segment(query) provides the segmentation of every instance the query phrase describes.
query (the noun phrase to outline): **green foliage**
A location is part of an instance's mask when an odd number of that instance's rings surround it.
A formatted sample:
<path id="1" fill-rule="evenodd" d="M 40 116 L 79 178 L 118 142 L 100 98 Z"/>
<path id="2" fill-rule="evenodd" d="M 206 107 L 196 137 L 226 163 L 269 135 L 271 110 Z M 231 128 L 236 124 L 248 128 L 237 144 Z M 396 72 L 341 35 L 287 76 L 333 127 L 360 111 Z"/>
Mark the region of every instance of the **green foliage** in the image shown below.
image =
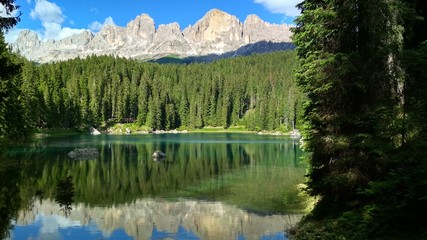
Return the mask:
<path id="1" fill-rule="evenodd" d="M 371 209 L 370 215 L 375 221 L 374 229 L 391 232 L 402 238 L 421 239 L 427 237 L 427 232 L 424 227 L 424 223 L 427 219 L 424 213 L 427 212 L 427 181 L 425 177 L 427 173 L 427 102 L 425 95 L 427 88 L 427 72 L 425 67 L 427 63 L 427 29 L 416 27 L 427 23 L 427 4 L 423 1 L 402 1 L 407 5 L 401 11 L 405 13 L 411 13 L 415 14 L 405 18 L 405 26 L 407 30 L 403 36 L 405 40 L 404 50 L 401 56 L 402 66 L 406 76 L 403 86 L 404 101 L 403 106 L 404 118 L 401 125 L 402 139 L 402 146 L 390 152 L 391 160 L 388 175 L 380 181 L 372 182 L 369 189 L 361 193 L 375 200 L 372 204 L 367 205 L 365 209 Z M 397 233 L 396 229 L 401 229 Z"/>
<path id="2" fill-rule="evenodd" d="M 307 0 L 299 5 L 303 12 L 297 21 L 294 38 L 302 65 L 297 77 L 300 85 L 308 96 L 304 112 L 307 123 L 306 139 L 310 165 L 308 190 L 312 195 L 319 196 L 319 201 L 312 212 L 296 229 L 294 236 L 299 239 L 423 239 L 427 234 L 423 226 L 425 222 L 427 182 L 424 177 L 427 172 L 426 154 L 427 134 L 427 104 L 425 96 L 427 77 L 426 67 L 427 62 L 426 31 L 424 27 L 427 11 L 425 1 L 412 0 L 372 1 L 325 1 Z"/>
<path id="3" fill-rule="evenodd" d="M 28 125 L 27 118 L 24 110 L 23 103 L 24 99 L 21 93 L 21 82 L 19 77 L 21 70 L 21 60 L 15 55 L 11 54 L 4 41 L 3 35 L 0 32 L 0 146 L 3 146 L 8 143 L 25 138 L 29 133 L 30 129 Z"/>
<path id="4" fill-rule="evenodd" d="M 375 168 L 383 168 L 383 164 L 388 161 L 385 152 L 395 144 L 389 138 L 395 134 L 391 126 L 397 112 L 398 94 L 395 90 L 400 72 L 394 71 L 396 62 L 390 60 L 390 55 L 394 54 L 394 45 L 398 44 L 398 40 L 393 39 L 394 33 L 391 28 L 377 25 L 376 21 L 381 22 L 393 18 L 394 14 L 384 1 L 378 1 L 374 3 L 351 1 L 341 4 L 334 1 L 319 2 L 305 1 L 302 6 L 304 10 L 302 16 L 298 18 L 294 40 L 297 45 L 297 52 L 303 64 L 297 75 L 299 84 L 307 95 L 309 100 L 305 108 L 305 115 L 309 128 L 306 132 L 307 150 L 312 152 L 309 184 L 309 188 L 312 194 L 322 196 L 324 201 L 333 201 L 339 204 L 346 204 L 355 199 L 359 188 L 366 188 L 369 182 L 378 179 L 379 175 Z"/>
<path id="5" fill-rule="evenodd" d="M 314 239 L 335 240 L 339 239 L 346 240 L 373 239 L 377 239 L 367 234 L 366 228 L 366 224 L 364 220 L 360 218 L 360 215 L 350 212 L 346 212 L 340 217 L 336 218 L 326 219 L 322 221 L 317 222 L 309 221 L 303 219 L 303 223 L 301 227 L 296 231 L 292 233 L 295 239 L 307 240 Z"/>
<path id="6" fill-rule="evenodd" d="M 210 126 L 227 128 L 243 124 L 250 130 L 274 130 L 281 126 L 291 127 L 293 122 L 299 122 L 303 96 L 296 86 L 292 71 L 299 65 L 294 51 L 281 52 L 222 60 L 207 64 L 195 64 L 183 65 L 161 64 L 108 57 L 92 57 L 36 66 L 26 63 L 23 77 L 24 99 L 28 99 L 26 105 L 34 118 L 35 127 L 62 128 L 78 128 L 83 125 L 93 125 L 98 126 L 112 121 L 117 122 L 137 121 L 139 125 L 144 125 L 154 129 L 169 130 L 179 128 L 197 129 Z"/>

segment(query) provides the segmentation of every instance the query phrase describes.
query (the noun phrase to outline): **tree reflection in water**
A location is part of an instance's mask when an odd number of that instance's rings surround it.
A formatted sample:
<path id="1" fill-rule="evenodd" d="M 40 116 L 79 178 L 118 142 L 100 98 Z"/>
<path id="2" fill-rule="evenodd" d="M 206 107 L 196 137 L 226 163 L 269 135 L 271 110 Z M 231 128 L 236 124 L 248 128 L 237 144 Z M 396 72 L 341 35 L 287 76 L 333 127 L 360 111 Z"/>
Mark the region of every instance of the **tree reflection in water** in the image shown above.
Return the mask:
<path id="1" fill-rule="evenodd" d="M 49 206 L 44 213 L 60 216 L 64 214 L 68 219 L 84 225 L 89 219 L 76 219 L 80 214 L 79 206 L 89 206 L 86 210 L 92 212 L 90 219 L 106 219 L 106 216 L 125 218 L 120 212 L 127 212 L 131 216 L 135 215 L 134 225 L 128 223 L 110 228 L 111 223 L 119 223 L 115 217 L 105 223 L 101 220 L 97 223 L 105 229 L 123 229 L 132 236 L 139 236 L 142 232 L 150 234 L 153 230 L 161 235 L 166 234 L 177 236 L 185 231 L 177 232 L 177 224 L 173 230 L 160 225 L 162 219 L 170 213 L 173 204 L 152 205 L 148 199 L 197 199 L 227 203 L 250 211 L 262 213 L 282 213 L 297 212 L 304 207 L 304 201 L 298 197 L 298 192 L 295 186 L 304 180 L 305 167 L 298 162 L 301 154 L 298 143 L 282 137 L 244 134 L 206 134 L 176 135 L 166 134 L 162 135 L 108 136 L 81 136 L 36 140 L 34 145 L 29 144 L 9 151 L 6 157 L 11 164 L 0 164 L 0 210 L 0 230 L 30 222 L 43 217 L 39 213 L 42 207 Z M 242 218 L 236 212 L 236 222 L 231 229 L 230 224 L 222 225 L 229 222 L 230 212 L 226 213 L 227 219 L 208 217 L 207 209 L 201 208 L 194 212 L 194 220 L 203 219 L 182 226 L 189 231 L 205 236 L 219 236 L 217 231 L 239 229 L 238 219 L 253 219 L 258 215 L 246 215 Z M 86 146 L 99 148 L 100 155 L 98 160 L 77 161 L 68 158 L 67 154 L 73 149 Z M 151 156 L 156 149 L 160 149 L 168 155 L 164 161 L 154 162 Z M 264 236 L 250 231 L 256 228 L 252 221 L 246 224 L 248 230 L 243 236 Z M 271 230 L 271 226 L 262 225 L 270 221 L 261 217 L 257 223 L 260 227 Z M 147 216 L 156 219 L 156 230 L 150 228 Z M 117 206 L 127 206 L 133 203 L 138 203 L 135 208 L 116 209 Z M 189 213 L 178 206 L 175 210 L 179 213 Z M 284 223 L 284 219 L 272 219 L 273 223 Z M 198 204 L 190 203 L 186 208 L 193 209 Z M 172 215 L 165 224 L 173 220 L 180 219 Z M 162 212 L 155 216 L 150 211 Z M 40 203 L 33 201 L 40 197 Z M 146 239 L 151 236 L 145 236 L 139 239 Z M 162 213 L 163 206 L 167 211 Z"/>
<path id="2" fill-rule="evenodd" d="M 55 198 L 55 203 L 56 201 L 59 205 L 60 209 L 64 212 L 65 216 L 68 217 L 72 210 L 72 206 L 74 194 L 74 186 L 72 180 L 72 176 L 68 176 L 60 180 L 57 186 L 57 190 Z"/>
<path id="3" fill-rule="evenodd" d="M 9 231 L 13 226 L 10 221 L 17 218 L 19 208 L 21 203 L 20 196 L 20 191 L 18 186 L 21 167 L 17 164 L 15 164 L 11 161 L 6 161 L 0 157 L 0 239 L 9 238 Z"/>

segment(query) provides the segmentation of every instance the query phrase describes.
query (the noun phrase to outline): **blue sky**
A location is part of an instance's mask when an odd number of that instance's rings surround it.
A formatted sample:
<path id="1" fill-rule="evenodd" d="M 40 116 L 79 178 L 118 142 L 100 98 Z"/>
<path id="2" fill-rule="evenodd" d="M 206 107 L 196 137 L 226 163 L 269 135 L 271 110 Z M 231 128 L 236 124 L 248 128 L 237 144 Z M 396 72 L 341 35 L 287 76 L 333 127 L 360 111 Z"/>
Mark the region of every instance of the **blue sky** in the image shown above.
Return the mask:
<path id="1" fill-rule="evenodd" d="M 118 1 L 104 0 L 82 0 L 78 1 L 64 0 L 16 0 L 16 4 L 20 6 L 20 10 L 22 14 L 20 23 L 13 29 L 6 34 L 6 42 L 13 42 L 16 38 L 21 30 L 26 29 L 30 29 L 36 31 L 42 40 L 51 39 L 60 39 L 85 30 L 89 30 L 95 33 L 105 24 L 113 24 L 125 27 L 127 23 L 142 13 L 146 13 L 153 18 L 156 25 L 178 22 L 182 30 L 191 24 L 192 25 L 205 15 L 206 12 L 214 8 L 222 10 L 237 17 L 243 22 L 248 14 L 255 14 L 259 16 L 264 20 L 271 23 L 284 23 L 291 24 L 298 11 L 294 6 L 302 0 L 122 0 Z M 2 9 L 0 5 L 0 15 Z"/>

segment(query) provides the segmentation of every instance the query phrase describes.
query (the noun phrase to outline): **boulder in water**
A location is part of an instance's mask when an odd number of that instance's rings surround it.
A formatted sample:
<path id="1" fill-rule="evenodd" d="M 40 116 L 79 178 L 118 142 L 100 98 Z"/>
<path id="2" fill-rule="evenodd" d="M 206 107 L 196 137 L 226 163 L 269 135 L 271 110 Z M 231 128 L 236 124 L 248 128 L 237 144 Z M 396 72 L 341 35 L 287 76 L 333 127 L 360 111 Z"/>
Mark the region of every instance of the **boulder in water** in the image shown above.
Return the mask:
<path id="1" fill-rule="evenodd" d="M 89 130 L 90 134 L 95 135 L 100 135 L 101 134 L 98 130 L 93 127 L 90 127 Z"/>
<path id="2" fill-rule="evenodd" d="M 152 156 L 155 161 L 157 160 L 161 160 L 165 158 L 166 157 L 165 153 L 161 152 L 163 151 L 157 150 L 153 153 L 153 155 Z"/>
<path id="3" fill-rule="evenodd" d="M 80 160 L 97 159 L 99 155 L 99 154 L 98 150 L 95 148 L 78 148 L 71 151 L 68 154 L 69 157 L 73 159 Z"/>

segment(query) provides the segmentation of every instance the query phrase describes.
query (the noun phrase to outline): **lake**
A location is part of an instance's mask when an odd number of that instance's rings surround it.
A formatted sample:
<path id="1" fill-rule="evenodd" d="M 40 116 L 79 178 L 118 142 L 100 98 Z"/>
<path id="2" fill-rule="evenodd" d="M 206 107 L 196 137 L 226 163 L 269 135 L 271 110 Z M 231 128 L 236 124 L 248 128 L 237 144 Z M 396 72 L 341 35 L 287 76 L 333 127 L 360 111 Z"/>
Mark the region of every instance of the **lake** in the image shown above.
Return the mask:
<path id="1" fill-rule="evenodd" d="M 21 239 L 286 239 L 285 230 L 295 225 L 301 218 L 306 201 L 296 186 L 304 181 L 305 167 L 300 160 L 302 153 L 298 141 L 285 136 L 278 136 L 232 133 L 192 133 L 184 134 L 110 135 L 78 135 L 46 137 L 32 140 L 21 146 L 12 148 L 0 158 L 0 184 L 1 190 L 0 209 L 0 238 Z M 97 155 L 70 158 L 68 154 L 76 149 L 94 149 Z M 153 161 L 152 154 L 157 150 L 164 152 L 166 157 L 158 161 Z"/>

